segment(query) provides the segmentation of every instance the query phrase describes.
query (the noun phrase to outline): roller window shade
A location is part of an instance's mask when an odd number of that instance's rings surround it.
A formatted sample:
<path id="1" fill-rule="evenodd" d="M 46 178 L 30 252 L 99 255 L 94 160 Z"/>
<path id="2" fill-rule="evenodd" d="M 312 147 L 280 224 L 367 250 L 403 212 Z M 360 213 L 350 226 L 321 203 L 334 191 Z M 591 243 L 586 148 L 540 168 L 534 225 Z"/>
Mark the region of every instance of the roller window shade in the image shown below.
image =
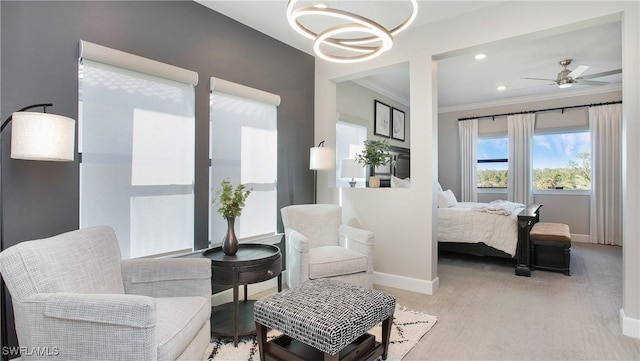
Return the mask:
<path id="1" fill-rule="evenodd" d="M 271 104 L 276 106 L 280 106 L 281 99 L 279 95 L 274 94 L 249 87 L 218 78 L 214 77 L 211 77 L 210 82 L 210 90 L 231 95 L 264 103 Z"/>
<path id="2" fill-rule="evenodd" d="M 110 48 L 82 40 L 80 40 L 79 47 L 79 51 L 80 63 L 84 58 L 93 61 L 139 72 L 196 86 L 198 83 L 198 74 L 193 71 L 139 56 Z"/>

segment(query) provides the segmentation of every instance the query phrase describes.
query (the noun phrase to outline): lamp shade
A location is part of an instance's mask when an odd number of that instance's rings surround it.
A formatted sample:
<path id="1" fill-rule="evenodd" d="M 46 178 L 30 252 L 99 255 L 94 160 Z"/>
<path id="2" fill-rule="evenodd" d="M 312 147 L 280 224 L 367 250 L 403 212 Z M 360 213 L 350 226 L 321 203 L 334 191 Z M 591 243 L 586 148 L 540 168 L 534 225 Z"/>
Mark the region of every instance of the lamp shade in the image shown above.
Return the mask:
<path id="1" fill-rule="evenodd" d="M 67 117 L 47 113 L 29 112 L 13 112 L 12 117 L 11 158 L 29 160 L 52 161 L 74 161 L 75 137 L 75 121 Z"/>
<path id="2" fill-rule="evenodd" d="M 343 159 L 341 164 L 341 168 L 340 177 L 343 178 L 364 178 L 363 171 L 364 168 L 354 159 Z"/>
<path id="3" fill-rule="evenodd" d="M 311 147 L 310 150 L 310 164 L 309 169 L 314 170 L 329 170 L 334 169 L 335 165 L 335 154 L 333 149 L 325 147 Z"/>

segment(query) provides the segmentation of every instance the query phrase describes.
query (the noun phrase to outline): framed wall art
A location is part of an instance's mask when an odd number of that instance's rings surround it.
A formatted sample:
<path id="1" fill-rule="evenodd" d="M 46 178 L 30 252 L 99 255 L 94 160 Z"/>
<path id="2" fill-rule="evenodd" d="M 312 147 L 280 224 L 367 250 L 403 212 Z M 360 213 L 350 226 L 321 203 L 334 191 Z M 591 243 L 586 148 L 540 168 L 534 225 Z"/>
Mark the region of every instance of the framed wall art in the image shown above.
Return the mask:
<path id="1" fill-rule="evenodd" d="M 391 136 L 392 138 L 398 140 L 405 141 L 405 112 L 395 108 L 392 108 L 392 113 Z"/>
<path id="2" fill-rule="evenodd" d="M 377 100 L 374 100 L 374 135 L 390 138 L 391 118 L 391 107 Z"/>

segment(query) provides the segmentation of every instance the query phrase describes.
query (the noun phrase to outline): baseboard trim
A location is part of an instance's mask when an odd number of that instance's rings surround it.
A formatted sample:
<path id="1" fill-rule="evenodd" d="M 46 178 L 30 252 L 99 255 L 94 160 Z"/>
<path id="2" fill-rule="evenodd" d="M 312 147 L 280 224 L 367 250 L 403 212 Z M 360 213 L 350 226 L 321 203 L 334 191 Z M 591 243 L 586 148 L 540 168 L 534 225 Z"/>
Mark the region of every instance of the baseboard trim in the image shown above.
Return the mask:
<path id="1" fill-rule="evenodd" d="M 640 320 L 628 317 L 627 318 L 624 311 L 621 307 L 620 312 L 620 322 L 621 326 L 622 334 L 629 337 L 640 339 Z"/>
<path id="2" fill-rule="evenodd" d="M 431 281 L 424 280 L 379 272 L 373 272 L 373 284 L 400 289 L 423 294 L 432 295 L 439 289 L 439 278 L 437 277 Z M 270 289 L 275 289 L 277 286 L 277 279 L 276 278 L 259 283 L 249 285 L 248 290 L 248 297 Z M 232 289 L 212 295 L 212 305 L 216 306 L 222 304 L 233 301 Z M 282 272 L 283 284 L 283 288 L 288 287 L 287 282 L 287 270 Z M 243 300 L 243 287 L 239 287 L 239 298 Z"/>
<path id="3" fill-rule="evenodd" d="M 590 235 L 580 234 L 571 234 L 571 240 L 572 242 L 585 243 L 591 243 L 590 240 Z"/>
<path id="4" fill-rule="evenodd" d="M 373 272 L 373 284 L 400 289 L 423 294 L 432 295 L 439 289 L 439 278 L 437 277 L 433 280 L 429 281 L 425 280 L 395 275 L 379 272 Z"/>

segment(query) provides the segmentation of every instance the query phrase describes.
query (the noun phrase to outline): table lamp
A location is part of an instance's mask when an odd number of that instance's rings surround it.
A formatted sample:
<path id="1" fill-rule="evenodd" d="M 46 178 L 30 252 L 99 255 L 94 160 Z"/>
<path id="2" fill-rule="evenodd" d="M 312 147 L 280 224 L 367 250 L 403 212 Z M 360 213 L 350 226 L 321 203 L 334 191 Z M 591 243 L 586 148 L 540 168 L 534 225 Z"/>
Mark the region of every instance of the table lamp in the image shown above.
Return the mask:
<path id="1" fill-rule="evenodd" d="M 340 178 L 352 178 L 349 182 L 351 188 L 354 188 L 356 184 L 355 178 L 362 178 L 363 176 L 362 172 L 363 168 L 357 161 L 356 159 L 348 158 L 342 160 Z"/>

